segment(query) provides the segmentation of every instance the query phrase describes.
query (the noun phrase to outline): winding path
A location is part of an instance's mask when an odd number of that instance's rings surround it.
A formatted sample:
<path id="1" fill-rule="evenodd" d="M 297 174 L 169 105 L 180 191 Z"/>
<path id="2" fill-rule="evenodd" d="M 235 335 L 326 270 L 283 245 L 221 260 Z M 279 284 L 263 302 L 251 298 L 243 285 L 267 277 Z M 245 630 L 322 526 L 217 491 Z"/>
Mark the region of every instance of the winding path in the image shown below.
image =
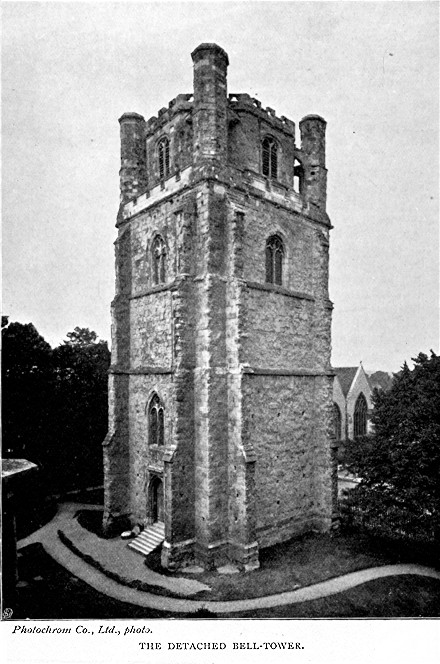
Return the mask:
<path id="1" fill-rule="evenodd" d="M 201 609 L 206 609 L 217 614 L 227 614 L 293 604 L 319 599 L 340 593 L 372 580 L 389 576 L 416 575 L 440 580 L 440 572 L 434 569 L 415 564 L 388 565 L 370 568 L 354 572 L 309 586 L 294 590 L 258 598 L 227 601 L 211 601 L 168 597 L 134 589 L 118 583 L 85 562 L 69 550 L 59 539 L 57 532 L 64 518 L 72 518 L 72 510 L 68 508 L 61 512 L 48 524 L 28 537 L 19 542 L 19 548 L 35 542 L 42 543 L 47 553 L 72 574 L 85 582 L 99 592 L 118 600 L 138 606 L 176 613 L 191 613 Z M 185 594 L 184 587 L 179 583 L 187 580 L 178 577 L 171 580 L 177 593 Z M 86 506 L 76 505 L 76 510 Z"/>

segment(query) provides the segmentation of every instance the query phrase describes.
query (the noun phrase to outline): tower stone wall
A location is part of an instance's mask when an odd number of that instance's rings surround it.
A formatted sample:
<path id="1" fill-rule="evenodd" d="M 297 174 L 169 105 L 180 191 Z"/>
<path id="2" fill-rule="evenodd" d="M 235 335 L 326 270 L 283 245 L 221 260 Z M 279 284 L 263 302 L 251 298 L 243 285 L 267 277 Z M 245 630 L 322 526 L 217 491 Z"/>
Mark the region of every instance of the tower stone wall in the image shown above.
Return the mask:
<path id="1" fill-rule="evenodd" d="M 258 566 L 258 549 L 312 529 L 328 530 L 332 516 L 331 434 L 332 430 L 332 373 L 330 365 L 331 303 L 328 298 L 328 255 L 330 222 L 326 212 L 325 121 L 318 116 L 308 116 L 300 122 L 301 147 L 295 145 L 295 124 L 245 94 L 227 94 L 228 55 L 216 44 L 201 44 L 193 53 L 195 92 L 180 94 L 148 122 L 132 112 L 121 117 L 121 198 L 116 246 L 116 295 L 112 305 L 113 325 L 109 432 L 104 445 L 105 475 L 105 525 L 123 518 L 144 526 L 157 518 L 157 485 L 163 493 L 163 520 L 166 525 L 161 564 L 171 569 L 196 562 L 210 568 L 231 560 L 249 570 Z"/>

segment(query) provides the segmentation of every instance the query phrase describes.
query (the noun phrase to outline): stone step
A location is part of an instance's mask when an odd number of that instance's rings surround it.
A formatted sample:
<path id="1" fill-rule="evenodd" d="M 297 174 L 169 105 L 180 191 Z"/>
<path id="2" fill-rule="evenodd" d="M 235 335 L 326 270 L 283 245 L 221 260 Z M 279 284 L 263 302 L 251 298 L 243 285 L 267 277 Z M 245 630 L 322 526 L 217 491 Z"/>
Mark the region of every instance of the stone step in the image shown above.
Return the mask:
<path id="1" fill-rule="evenodd" d="M 136 538 L 130 541 L 128 547 L 135 551 L 140 553 L 145 556 L 152 552 L 156 548 L 164 541 L 164 523 L 157 523 L 146 527 Z"/>
<path id="2" fill-rule="evenodd" d="M 161 535 L 156 533 L 148 532 L 143 532 L 130 543 L 137 542 L 157 544 L 163 541 L 164 537 Z"/>

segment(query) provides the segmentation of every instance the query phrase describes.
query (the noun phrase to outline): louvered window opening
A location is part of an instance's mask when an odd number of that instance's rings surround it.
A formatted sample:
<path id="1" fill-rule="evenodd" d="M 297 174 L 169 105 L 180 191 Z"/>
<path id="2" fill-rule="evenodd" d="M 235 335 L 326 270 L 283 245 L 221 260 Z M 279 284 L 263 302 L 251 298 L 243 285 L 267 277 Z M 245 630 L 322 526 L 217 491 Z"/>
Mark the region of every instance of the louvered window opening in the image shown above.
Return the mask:
<path id="1" fill-rule="evenodd" d="M 263 175 L 276 179 L 277 177 L 277 152 L 278 146 L 274 139 L 267 137 L 263 140 L 262 147 L 262 167 Z"/>
<path id="2" fill-rule="evenodd" d="M 274 236 L 269 238 L 266 244 L 266 282 L 278 285 L 282 285 L 282 267 L 284 251 L 282 240 L 278 236 Z"/>
<path id="3" fill-rule="evenodd" d="M 301 195 L 303 194 L 304 186 L 304 170 L 302 165 L 299 160 L 295 159 L 294 162 L 294 180 L 293 187 L 295 192 Z"/>
<path id="4" fill-rule="evenodd" d="M 159 143 L 158 149 L 159 157 L 159 171 L 160 179 L 162 180 L 168 177 L 170 171 L 169 158 L 169 142 L 167 138 L 163 138 Z"/>
<path id="5" fill-rule="evenodd" d="M 354 416 L 354 438 L 365 436 L 367 432 L 367 413 L 368 409 L 366 400 L 364 395 L 361 393 L 358 398 L 355 405 Z"/>
<path id="6" fill-rule="evenodd" d="M 149 441 L 150 445 L 164 446 L 164 410 L 159 398 L 156 394 L 150 402 L 149 413 Z"/>
<path id="7" fill-rule="evenodd" d="M 165 283 L 166 275 L 165 263 L 166 259 L 166 249 L 165 244 L 163 240 L 160 236 L 157 236 L 154 242 L 152 250 L 153 270 L 153 281 L 155 285 Z"/>

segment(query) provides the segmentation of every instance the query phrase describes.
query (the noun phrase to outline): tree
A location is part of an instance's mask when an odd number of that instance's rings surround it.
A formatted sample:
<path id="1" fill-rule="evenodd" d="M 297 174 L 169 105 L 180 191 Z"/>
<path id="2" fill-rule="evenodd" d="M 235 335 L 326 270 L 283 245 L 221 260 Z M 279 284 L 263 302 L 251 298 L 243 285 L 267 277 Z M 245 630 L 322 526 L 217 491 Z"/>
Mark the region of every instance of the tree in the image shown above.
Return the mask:
<path id="1" fill-rule="evenodd" d="M 390 389 L 392 385 L 393 379 L 387 372 L 383 371 L 377 371 L 369 375 L 369 381 L 372 387 L 373 388 L 378 387 L 376 388 L 383 389 L 386 391 Z"/>
<path id="2" fill-rule="evenodd" d="M 51 400 L 52 360 L 52 349 L 31 323 L 27 324 L 14 322 L 2 328 L 2 385 L 3 389 L 2 408 L 3 434 L 2 443 L 4 457 L 24 457 L 39 464 L 44 448 Z"/>
<path id="3" fill-rule="evenodd" d="M 392 387 L 388 392 L 376 390 L 373 395 L 374 408 L 372 418 L 375 434 L 357 441 L 349 441 L 346 448 L 345 462 L 349 470 L 361 478 L 359 485 L 349 493 L 348 502 L 349 513 L 356 520 L 413 538 L 440 539 L 440 357 L 431 351 L 431 357 L 421 353 L 413 360 L 415 364 L 413 371 L 405 363 L 400 373 L 394 376 Z"/>
<path id="4" fill-rule="evenodd" d="M 62 460 L 56 478 L 71 487 L 83 486 L 102 483 L 102 443 L 107 432 L 108 370 L 110 362 L 110 353 L 107 342 L 99 340 L 97 334 L 87 328 L 77 328 L 65 336 L 69 339 L 52 351 L 55 371 L 54 410 L 53 426 L 57 434 L 58 444 L 62 445 L 63 453 Z"/>
<path id="5" fill-rule="evenodd" d="M 107 375 L 110 359 L 110 353 L 106 342 L 98 340 L 97 334 L 85 328 L 77 328 L 67 335 L 68 340 L 53 350 L 32 324 L 9 323 L 2 319 L 2 328 L 3 434 L 3 457 L 23 457 L 37 463 L 40 469 L 39 477 L 48 493 L 60 493 L 69 489 L 102 483 L 102 443 L 107 431 Z"/>
<path id="6" fill-rule="evenodd" d="M 64 344 L 70 345 L 81 346 L 87 346 L 96 343 L 98 337 L 96 333 L 92 331 L 87 328 L 81 328 L 77 326 L 73 331 L 66 334 L 68 341 L 64 341 Z M 99 342 L 102 343 L 107 343 L 105 342 Z"/>

